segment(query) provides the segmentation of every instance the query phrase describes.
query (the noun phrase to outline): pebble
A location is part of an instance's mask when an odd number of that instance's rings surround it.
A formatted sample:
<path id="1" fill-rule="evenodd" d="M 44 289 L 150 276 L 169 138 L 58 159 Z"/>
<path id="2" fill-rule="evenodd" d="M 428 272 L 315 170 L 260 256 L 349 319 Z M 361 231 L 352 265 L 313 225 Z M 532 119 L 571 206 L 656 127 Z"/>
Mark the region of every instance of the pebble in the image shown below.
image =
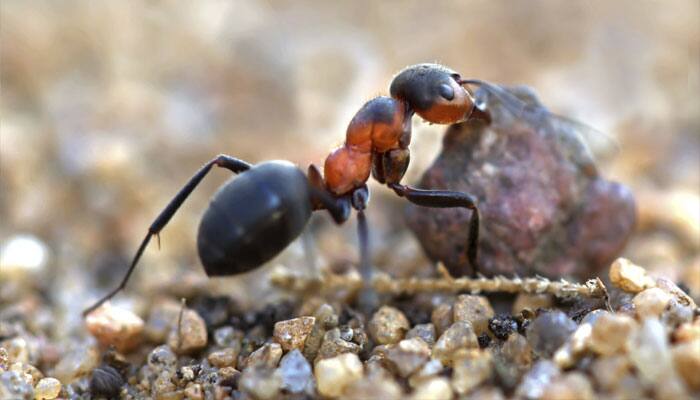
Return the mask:
<path id="1" fill-rule="evenodd" d="M 26 339 L 20 336 L 0 342 L 0 349 L 4 350 L 7 357 L 4 357 L 7 367 L 4 369 L 9 369 L 9 365 L 16 362 L 25 363 L 30 363 L 30 356 L 29 345 Z M 0 363 L 3 357 L 0 354 Z"/>
<path id="2" fill-rule="evenodd" d="M 453 306 L 453 321 L 466 321 L 471 323 L 474 330 L 477 335 L 487 332 L 489 320 L 494 317 L 494 311 L 486 297 L 477 295 L 459 295 Z"/>
<path id="3" fill-rule="evenodd" d="M 529 398 L 533 399 L 542 397 L 547 386 L 561 373 L 557 366 L 552 362 L 548 360 L 539 360 L 528 373 L 526 373 L 516 391 L 516 395 L 520 397 Z"/>
<path id="4" fill-rule="evenodd" d="M 638 293 L 645 289 L 656 286 L 654 280 L 648 276 L 645 269 L 632 263 L 632 262 L 624 258 L 619 258 L 610 265 L 609 277 L 613 285 L 627 292 L 634 293 Z"/>
<path id="5" fill-rule="evenodd" d="M 415 389 L 410 398 L 413 400 L 450 400 L 454 398 L 454 394 L 449 380 L 444 377 L 434 377 L 422 381 Z"/>
<path id="6" fill-rule="evenodd" d="M 317 353 L 315 360 L 315 362 L 322 359 L 331 358 L 344 353 L 353 353 L 357 354 L 361 351 L 361 346 L 353 342 L 346 341 L 341 338 L 341 334 L 339 328 L 334 328 L 326 332 L 321 346 Z"/>
<path id="7" fill-rule="evenodd" d="M 446 369 L 439 360 L 435 359 L 431 359 L 427 362 L 409 378 L 409 385 L 415 388 L 419 386 L 423 381 L 431 379 L 435 377 Z"/>
<path id="8" fill-rule="evenodd" d="M 35 400 L 48 400 L 57 398 L 59 396 L 61 389 L 61 384 L 59 380 L 55 378 L 48 377 L 40 380 L 39 381 L 34 388 L 34 396 Z"/>
<path id="9" fill-rule="evenodd" d="M 343 392 L 342 398 L 346 399 L 398 399 L 402 398 L 403 392 L 401 388 L 395 381 L 392 376 L 383 370 L 376 370 L 366 375 L 363 379 L 356 380 L 347 385 Z"/>
<path id="10" fill-rule="evenodd" d="M 386 350 L 386 359 L 392 368 L 401 377 L 406 378 L 420 368 L 429 360 L 431 353 L 429 345 L 419 337 L 410 339 L 406 339 L 391 347 Z"/>
<path id="11" fill-rule="evenodd" d="M 576 330 L 569 338 L 565 344 L 556 351 L 553 357 L 554 362 L 562 369 L 567 369 L 574 366 L 585 353 L 588 349 L 592 334 L 592 323 L 586 322 L 578 326 Z"/>
<path id="12" fill-rule="evenodd" d="M 204 400 L 204 393 L 201 385 L 197 383 L 191 383 L 187 385 L 184 391 L 184 394 L 188 400 Z"/>
<path id="13" fill-rule="evenodd" d="M 109 398 L 113 398 L 118 397 L 122 386 L 124 385 L 124 380 L 121 374 L 114 368 L 108 365 L 103 365 L 93 370 L 90 382 L 90 389 L 92 393 L 98 396 L 103 396 Z"/>
<path id="14" fill-rule="evenodd" d="M 33 399 L 34 394 L 32 385 L 26 382 L 23 378 L 20 373 L 13 371 L 7 371 L 0 374 L 0 399 Z"/>
<path id="15" fill-rule="evenodd" d="M 678 378 L 675 372 L 666 332 L 664 327 L 658 319 L 648 318 L 642 324 L 641 328 L 636 331 L 632 336 L 629 351 L 629 357 L 637 371 L 640 378 L 648 387 L 654 387 L 660 390 L 663 385 L 667 389 L 674 389 L 678 384 Z"/>
<path id="16" fill-rule="evenodd" d="M 610 392 L 615 392 L 625 377 L 631 373 L 631 366 L 630 362 L 625 355 L 613 355 L 611 356 L 606 356 L 598 357 L 593 363 L 590 370 L 596 384 L 605 391 Z"/>
<path id="17" fill-rule="evenodd" d="M 202 317 L 195 311 L 191 309 L 185 309 L 182 313 L 182 317 L 178 328 L 178 323 L 173 326 L 168 336 L 168 345 L 179 354 L 189 354 L 194 353 L 206 347 L 208 339 L 206 323 Z"/>
<path id="18" fill-rule="evenodd" d="M 4 371 L 9 369 L 9 355 L 7 351 L 4 347 L 0 347 L 0 372 L 4 372 Z"/>
<path id="19" fill-rule="evenodd" d="M 535 354 L 543 358 L 551 358 L 557 349 L 563 345 L 569 337 L 577 328 L 577 324 L 562 311 L 556 310 L 555 311 L 547 312 L 541 314 L 530 323 L 526 332 L 527 339 Z"/>
<path id="20" fill-rule="evenodd" d="M 543 400 L 557 400 L 561 399 L 582 400 L 592 400 L 596 398 L 594 391 L 589 381 L 584 374 L 577 372 L 572 372 L 560 376 L 554 379 L 552 383 L 545 388 L 541 398 Z"/>
<path id="21" fill-rule="evenodd" d="M 490 378 L 493 370 L 493 362 L 492 355 L 488 350 L 471 350 L 467 355 L 460 358 L 454 362 L 453 368 L 452 385 L 457 394 L 464 395 L 470 392 Z"/>
<path id="22" fill-rule="evenodd" d="M 10 366 L 9 370 L 17 372 L 21 374 L 29 384 L 33 385 L 37 382 L 44 377 L 42 372 L 37 369 L 37 368 L 30 364 L 26 364 L 17 362 Z"/>
<path id="23" fill-rule="evenodd" d="M 417 324 L 406 333 L 405 339 L 420 338 L 430 346 L 432 347 L 435 343 L 436 339 L 436 331 L 435 327 L 431 322 L 426 324 Z"/>
<path id="24" fill-rule="evenodd" d="M 18 281 L 31 280 L 39 276 L 45 268 L 48 261 L 49 252 L 47 246 L 38 238 L 32 235 L 21 234 L 9 238 L 0 248 L 0 280 L 14 280 Z"/>
<path id="25" fill-rule="evenodd" d="M 649 317 L 660 317 L 671 300 L 671 295 L 659 288 L 655 287 L 646 289 L 636 294 L 633 299 L 633 302 L 638 319 L 642 320 Z"/>
<path id="26" fill-rule="evenodd" d="M 328 330 L 338 327 L 338 317 L 333 308 L 328 304 L 322 304 L 317 309 L 314 314 L 315 321 L 314 325 L 305 342 L 303 353 L 308 360 L 312 360 L 316 359 L 319 350 L 324 340 L 325 335 Z"/>
<path id="27" fill-rule="evenodd" d="M 249 355 L 242 364 L 242 369 L 246 369 L 254 367 L 276 368 L 282 356 L 283 352 L 281 346 L 277 343 L 267 343 Z"/>
<path id="28" fill-rule="evenodd" d="M 673 361 L 675 365 L 676 370 L 691 390 L 700 391 L 700 339 L 695 339 L 695 340 L 676 345 L 672 350 Z"/>
<path id="29" fill-rule="evenodd" d="M 433 311 L 431 315 L 431 321 L 435 328 L 438 337 L 442 335 L 453 323 L 453 309 L 452 304 L 444 303 L 436 307 Z"/>
<path id="30" fill-rule="evenodd" d="M 177 364 L 177 357 L 170 347 L 166 345 L 162 345 L 153 349 L 149 354 L 147 358 L 147 364 L 153 372 L 157 372 L 164 369 L 167 370 L 174 370 Z"/>
<path id="31" fill-rule="evenodd" d="M 688 342 L 698 340 L 700 340 L 700 318 L 696 318 L 693 322 L 687 322 L 682 324 L 674 331 L 673 336 L 675 342 Z"/>
<path id="32" fill-rule="evenodd" d="M 164 343 L 167 339 L 168 334 L 177 323 L 182 306 L 182 304 L 169 298 L 155 301 L 151 308 L 149 315 L 144 327 L 144 334 L 148 340 L 154 343 Z"/>
<path id="33" fill-rule="evenodd" d="M 533 294 L 520 293 L 517 296 L 513 304 L 512 310 L 512 314 L 516 315 L 520 313 L 524 310 L 529 310 L 533 312 L 539 309 L 550 309 L 553 305 L 553 300 L 551 295 L 545 294 Z"/>
<path id="34" fill-rule="evenodd" d="M 589 344 L 590 348 L 596 353 L 600 355 L 609 355 L 627 352 L 629 344 L 628 340 L 637 327 L 635 320 L 628 316 L 621 314 L 606 314 L 597 319 L 592 327 Z"/>
<path id="35" fill-rule="evenodd" d="M 494 364 L 494 369 L 503 385 L 509 389 L 513 389 L 517 384 L 525 372 L 529 370 L 532 364 L 533 354 L 532 350 L 526 338 L 519 334 L 513 334 L 504 342 L 499 346 L 493 348 Z"/>
<path id="36" fill-rule="evenodd" d="M 451 366 L 453 361 L 458 358 L 466 350 L 479 348 L 478 339 L 470 323 L 463 321 L 457 321 L 450 326 L 439 338 L 432 350 L 432 357 L 441 361 L 446 366 Z"/>
<path id="37" fill-rule="evenodd" d="M 398 342 L 403 339 L 405 334 L 410 328 L 409 322 L 405 315 L 399 310 L 393 307 L 387 306 L 382 306 L 372 317 L 368 325 L 368 330 L 371 338 L 378 344 L 393 344 Z"/>
<path id="38" fill-rule="evenodd" d="M 363 367 L 358 355 L 351 353 L 345 353 L 332 358 L 321 360 L 316 363 L 314 374 L 317 382 L 318 391 L 322 396 L 337 397 L 341 395 L 346 387 L 353 382 L 362 378 L 363 374 Z"/>
<path id="39" fill-rule="evenodd" d="M 488 328 L 493 335 L 497 338 L 501 340 L 506 340 L 512 332 L 517 332 L 518 328 L 518 324 L 516 319 L 509 315 L 499 315 L 489 319 L 488 322 Z"/>
<path id="40" fill-rule="evenodd" d="M 86 316 L 85 323 L 88 330 L 103 346 L 114 346 L 120 353 L 127 353 L 137 347 L 141 342 L 143 337 L 144 323 L 142 319 L 131 311 L 117 307 L 112 307 L 108 302 Z"/>
<path id="41" fill-rule="evenodd" d="M 210 364 L 218 368 L 231 367 L 236 367 L 237 361 L 238 356 L 240 349 L 232 348 L 225 348 L 225 349 L 212 352 L 207 358 Z"/>
<path id="42" fill-rule="evenodd" d="M 279 374 L 275 369 L 258 366 L 245 369 L 242 373 L 239 382 L 239 389 L 251 395 L 256 399 L 263 400 L 274 399 L 278 398 L 282 383 L 282 379 Z"/>
<path id="43" fill-rule="evenodd" d="M 315 317 L 305 316 L 303 317 L 277 322 L 274 326 L 273 337 L 276 342 L 280 344 L 285 352 L 294 349 L 299 349 L 303 350 L 305 341 L 313 328 L 315 323 Z"/>
<path id="44" fill-rule="evenodd" d="M 91 346 L 86 347 L 80 347 L 70 350 L 63 356 L 54 369 L 53 375 L 64 384 L 69 384 L 82 377 L 89 375 L 99 362 L 99 355 L 96 349 Z"/>
<path id="45" fill-rule="evenodd" d="M 284 356 L 281 360 L 279 368 L 279 374 L 282 380 L 282 389 L 291 393 L 302 393 L 313 394 L 315 384 L 311 366 L 299 349 L 293 349 Z"/>
<path id="46" fill-rule="evenodd" d="M 214 343 L 216 346 L 224 348 L 225 347 L 241 348 L 241 344 L 244 334 L 242 331 L 238 330 L 231 326 L 223 326 L 215 330 L 213 335 Z"/>

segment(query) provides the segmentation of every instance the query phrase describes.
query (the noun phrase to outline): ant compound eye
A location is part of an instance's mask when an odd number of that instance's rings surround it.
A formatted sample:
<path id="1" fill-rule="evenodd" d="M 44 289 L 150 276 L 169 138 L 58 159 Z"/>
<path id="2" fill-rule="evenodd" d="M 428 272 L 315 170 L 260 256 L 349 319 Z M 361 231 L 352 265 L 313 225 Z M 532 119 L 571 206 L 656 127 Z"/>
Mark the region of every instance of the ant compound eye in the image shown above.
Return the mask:
<path id="1" fill-rule="evenodd" d="M 439 94 L 444 98 L 449 101 L 453 100 L 455 95 L 453 87 L 447 84 L 444 83 L 439 86 Z"/>

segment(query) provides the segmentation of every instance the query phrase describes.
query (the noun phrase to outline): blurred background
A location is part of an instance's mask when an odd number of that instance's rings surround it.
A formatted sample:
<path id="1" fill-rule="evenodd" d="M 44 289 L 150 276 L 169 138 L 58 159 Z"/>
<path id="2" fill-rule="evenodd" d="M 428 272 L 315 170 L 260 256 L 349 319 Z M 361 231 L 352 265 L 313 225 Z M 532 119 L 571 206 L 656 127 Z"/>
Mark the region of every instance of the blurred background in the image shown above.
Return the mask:
<path id="1" fill-rule="evenodd" d="M 499 83 L 530 85 L 552 111 L 584 122 L 616 138 L 619 150 L 602 168 L 603 174 L 632 187 L 639 206 L 638 231 L 624 254 L 638 264 L 688 286 L 698 300 L 700 288 L 700 2 L 696 1 L 437 1 L 195 1 L 59 2 L 6 0 L 0 8 L 0 304 L 13 304 L 49 302 L 53 315 L 35 314 L 38 321 L 79 329 L 80 311 L 118 282 L 151 221 L 200 165 L 222 152 L 253 162 L 287 158 L 304 168 L 311 163 L 321 165 L 328 152 L 343 141 L 346 125 L 365 100 L 387 92 L 393 74 L 407 65 L 423 62 L 442 62 L 466 76 Z M 265 269 L 241 278 L 207 280 L 199 265 L 195 243 L 198 221 L 211 195 L 231 174 L 215 169 L 161 234 L 161 250 L 152 242 L 125 294 L 115 301 L 142 308 L 137 292 L 177 291 L 179 281 L 234 296 L 244 305 L 256 300 L 245 289 L 261 282 Z M 402 201 L 375 184 L 369 214 L 375 263 L 400 275 L 404 263 L 428 264 L 401 218 Z M 325 215 L 314 217 L 311 232 L 319 265 L 357 259 L 354 219 L 338 230 Z M 439 151 L 444 127 L 415 121 L 411 165 L 406 181 L 415 182 Z M 303 245 L 297 243 L 271 264 L 304 265 Z"/>

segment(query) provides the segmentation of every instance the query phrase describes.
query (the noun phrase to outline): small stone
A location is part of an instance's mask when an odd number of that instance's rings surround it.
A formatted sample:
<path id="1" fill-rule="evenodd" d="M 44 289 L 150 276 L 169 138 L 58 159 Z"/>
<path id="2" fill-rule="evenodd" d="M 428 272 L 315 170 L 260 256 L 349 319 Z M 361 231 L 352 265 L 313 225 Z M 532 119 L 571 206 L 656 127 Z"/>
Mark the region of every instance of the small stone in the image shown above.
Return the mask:
<path id="1" fill-rule="evenodd" d="M 61 384 L 59 380 L 51 377 L 41 379 L 34 388 L 34 396 L 35 400 L 48 400 L 57 398 L 59 396 L 61 389 Z"/>
<path id="2" fill-rule="evenodd" d="M 177 323 L 182 306 L 182 304 L 171 299 L 160 299 L 154 302 L 153 306 L 151 307 L 149 315 L 144 327 L 144 334 L 148 340 L 154 343 L 164 343 L 167 339 L 168 334 Z"/>
<path id="3" fill-rule="evenodd" d="M 675 372 L 666 332 L 664 327 L 659 320 L 652 318 L 647 318 L 642 324 L 641 328 L 635 331 L 631 338 L 629 348 L 629 357 L 643 383 L 650 387 L 657 387 L 666 386 L 670 389 L 678 385 L 678 378 Z M 620 332 L 617 332 L 618 335 L 624 335 Z"/>
<path id="4" fill-rule="evenodd" d="M 206 347 L 208 338 L 206 324 L 203 318 L 195 311 L 191 309 L 185 309 L 182 313 L 179 328 L 177 323 L 172 328 L 168 336 L 168 344 L 177 354 L 188 354 L 196 352 Z"/>
<path id="5" fill-rule="evenodd" d="M 54 369 L 53 375 L 64 384 L 69 384 L 80 378 L 89 374 L 95 369 L 99 361 L 99 355 L 97 351 L 93 346 L 88 347 L 80 347 L 69 351 L 63 356 Z"/>
<path id="6" fill-rule="evenodd" d="M 642 291 L 635 295 L 633 302 L 637 316 L 641 320 L 648 317 L 660 317 L 671 300 L 671 295 L 659 288 L 653 287 Z"/>
<path id="7" fill-rule="evenodd" d="M 696 318 L 694 322 L 687 322 L 680 325 L 674 332 L 673 337 L 675 342 L 688 342 L 698 340 L 700 340 L 700 318 Z"/>
<path id="8" fill-rule="evenodd" d="M 451 304 L 443 303 L 436 307 L 433 311 L 431 315 L 431 321 L 436 329 L 436 333 L 438 337 L 442 335 L 453 323 L 453 308 Z"/>
<path id="9" fill-rule="evenodd" d="M 121 388 L 124 384 L 124 380 L 121 374 L 114 368 L 108 365 L 103 365 L 93 370 L 90 382 L 90 389 L 92 393 L 98 396 L 103 396 L 109 398 L 119 397 L 119 395 Z"/>
<path id="10" fill-rule="evenodd" d="M 478 339 L 479 347 L 483 349 L 483 348 L 487 348 L 490 344 L 492 340 L 490 336 L 485 333 L 480 335 L 479 334 Z"/>
<path id="11" fill-rule="evenodd" d="M 497 338 L 501 340 L 506 340 L 511 333 L 517 332 L 518 328 L 518 324 L 516 319 L 511 316 L 507 315 L 499 315 L 488 320 L 488 328 L 493 334 Z"/>
<path id="12" fill-rule="evenodd" d="M 637 326 L 636 322 L 630 317 L 620 314 L 606 314 L 597 319 L 593 325 L 590 338 L 589 347 L 596 353 L 600 355 L 609 355 L 626 352 L 628 348 L 628 340 L 631 334 L 636 330 Z"/>
<path id="13" fill-rule="evenodd" d="M 427 362 L 431 354 L 431 350 L 427 343 L 419 338 L 414 338 L 410 339 L 406 339 L 391 347 L 386 350 L 386 359 L 394 370 L 397 371 L 399 376 L 406 378 Z"/>
<path id="14" fill-rule="evenodd" d="M 683 379 L 689 388 L 695 391 L 700 391 L 700 339 L 693 340 L 695 341 L 686 342 L 676 346 L 672 350 L 673 360 L 675 365 L 675 369 Z"/>
<path id="15" fill-rule="evenodd" d="M 44 377 L 42 372 L 32 365 L 20 363 L 19 362 L 11 365 L 9 370 L 20 373 L 30 385 L 33 385 L 37 382 Z"/>
<path id="16" fill-rule="evenodd" d="M 383 370 L 370 372 L 365 378 L 353 381 L 347 385 L 343 392 L 343 399 L 397 399 L 402 398 L 403 393 L 400 386 L 398 385 L 390 374 Z"/>
<path id="17" fill-rule="evenodd" d="M 561 372 L 553 362 L 546 360 L 539 360 L 533 367 L 523 378 L 516 391 L 516 395 L 520 397 L 529 398 L 533 399 L 542 397 L 547 387 Z"/>
<path id="18" fill-rule="evenodd" d="M 315 362 L 322 359 L 331 358 L 344 353 L 351 353 L 358 354 L 362 348 L 357 344 L 352 342 L 346 341 L 341 338 L 340 330 L 338 328 L 334 328 L 326 332 L 321 346 L 317 353 L 317 356 Z"/>
<path id="19" fill-rule="evenodd" d="M 259 366 L 245 369 L 241 375 L 239 382 L 239 389 L 253 396 L 253 398 L 263 400 L 274 399 L 278 397 L 282 383 L 282 379 L 277 372 L 277 370 Z"/>
<path id="20" fill-rule="evenodd" d="M 434 345 L 436 338 L 436 332 L 435 327 L 431 322 L 426 324 L 420 324 L 416 325 L 406 333 L 406 339 L 411 339 L 416 337 L 420 338 L 430 346 L 432 347 Z"/>
<path id="21" fill-rule="evenodd" d="M 615 392 L 625 376 L 627 376 L 631 371 L 631 366 L 629 361 L 625 355 L 613 355 L 611 356 L 603 356 L 596 359 L 590 369 L 592 375 L 595 381 L 604 391 L 611 392 Z"/>
<path id="22" fill-rule="evenodd" d="M 475 333 L 478 335 L 487 332 L 489 321 L 494 315 L 494 311 L 486 297 L 475 295 L 459 295 L 453 306 L 453 321 L 467 321 L 471 323 Z"/>
<path id="23" fill-rule="evenodd" d="M 249 355 L 243 363 L 242 368 L 247 369 L 251 367 L 255 367 L 276 368 L 282 356 L 283 352 L 281 346 L 277 343 L 267 343 Z"/>
<path id="24" fill-rule="evenodd" d="M 282 358 L 279 367 L 279 374 L 282 380 L 282 389 L 291 393 L 302 393 L 313 394 L 314 386 L 313 374 L 312 369 L 309 363 L 303 355 L 298 349 L 293 349 Z"/>
<path id="25" fill-rule="evenodd" d="M 451 400 L 454 396 L 450 382 L 447 378 L 441 377 L 434 377 L 422 381 L 415 389 L 411 397 L 412 400 Z"/>
<path id="26" fill-rule="evenodd" d="M 5 349 L 6 359 L 7 369 L 9 369 L 9 365 L 16 362 L 25 363 L 25 364 L 30 362 L 30 355 L 29 346 L 26 340 L 22 337 L 14 337 L 14 338 L 0 342 L 0 348 Z"/>
<path id="27" fill-rule="evenodd" d="M 542 358 L 551 358 L 556 350 L 565 343 L 568 338 L 577 328 L 577 324 L 563 312 L 559 310 L 543 313 L 533 320 L 529 325 L 527 329 L 527 339 L 534 352 Z"/>
<path id="28" fill-rule="evenodd" d="M 318 391 L 322 396 L 337 397 L 341 395 L 346 387 L 353 382 L 362 378 L 363 374 L 363 366 L 358 356 L 352 353 L 345 353 L 329 359 L 321 360 L 315 365 L 315 376 L 317 381 Z"/>
<path id="29" fill-rule="evenodd" d="M 26 382 L 21 375 L 21 374 L 14 371 L 7 371 L 0 374 L 0 398 L 5 399 L 32 399 L 34 394 L 32 385 Z"/>
<path id="30" fill-rule="evenodd" d="M 437 341 L 432 351 L 432 356 L 440 361 L 447 366 L 451 366 L 453 361 L 458 358 L 465 350 L 474 349 L 479 347 L 477 337 L 470 323 L 463 321 L 457 321 L 450 326 Z"/>
<path id="31" fill-rule="evenodd" d="M 590 400 L 596 398 L 592 387 L 585 375 L 578 372 L 572 372 L 555 378 L 552 383 L 545 388 L 541 398 L 545 400 L 571 399 Z"/>
<path id="32" fill-rule="evenodd" d="M 453 370 L 452 385 L 457 394 L 464 395 L 470 392 L 491 377 L 493 368 L 492 355 L 488 350 L 472 350 L 469 354 L 454 361 Z"/>
<path id="33" fill-rule="evenodd" d="M 373 340 L 378 344 L 391 344 L 396 343 L 403 339 L 406 332 L 410 327 L 409 321 L 401 311 L 395 308 L 388 306 L 382 306 L 373 316 L 368 325 L 368 331 Z"/>
<path id="34" fill-rule="evenodd" d="M 500 345 L 493 348 L 494 364 L 494 369 L 504 387 L 510 390 L 514 388 L 521 378 L 531 367 L 533 356 L 532 350 L 526 338 L 519 334 L 514 334 L 509 336 L 507 340 Z"/>
<path id="35" fill-rule="evenodd" d="M 0 347 L 0 373 L 5 371 L 9 369 L 9 355 L 7 351 L 4 347 Z"/>
<path id="36" fill-rule="evenodd" d="M 189 383 L 183 392 L 188 400 L 204 400 L 204 393 L 201 385 L 197 383 Z"/>
<path id="37" fill-rule="evenodd" d="M 308 360 L 312 360 L 316 359 L 319 350 L 324 340 L 325 335 L 328 330 L 338 327 L 338 317 L 330 304 L 321 304 L 314 314 L 315 322 L 313 327 L 305 342 L 303 353 Z"/>
<path id="38" fill-rule="evenodd" d="M 40 276 L 44 270 L 49 258 L 49 252 L 47 246 L 39 239 L 33 235 L 21 234 L 8 238 L 0 248 L 0 281 L 6 280 L 13 281 L 30 281 Z"/>
<path id="39" fill-rule="evenodd" d="M 238 348 L 240 352 L 242 338 L 243 340 L 244 335 L 242 331 L 238 330 L 231 326 L 223 326 L 215 330 L 213 335 L 214 343 L 217 347 L 229 347 Z"/>
<path id="40" fill-rule="evenodd" d="M 225 349 L 217 351 L 211 353 L 207 358 L 210 364 L 218 368 L 231 367 L 236 367 L 237 360 L 238 356 L 240 350 L 233 348 L 225 348 Z"/>
<path id="41" fill-rule="evenodd" d="M 516 315 L 520 313 L 524 310 L 529 310 L 533 312 L 537 311 L 539 309 L 548 309 L 552 307 L 553 303 L 552 296 L 547 294 L 533 294 L 519 293 L 514 302 L 512 309 L 512 314 Z"/>
<path id="42" fill-rule="evenodd" d="M 435 377 L 446 369 L 438 359 L 432 359 L 427 362 L 409 378 L 409 385 L 414 388 L 420 385 L 423 381 L 431 379 Z"/>
<path id="43" fill-rule="evenodd" d="M 104 346 L 114 346 L 120 353 L 127 353 L 135 348 L 141 343 L 144 324 L 143 320 L 138 316 L 132 312 L 123 308 L 113 307 L 107 303 L 87 315 L 85 319 L 86 326 L 89 332 Z"/>
<path id="44" fill-rule="evenodd" d="M 585 354 L 591 340 L 592 332 L 592 324 L 587 322 L 579 325 L 575 332 L 571 335 L 566 343 L 556 351 L 553 357 L 554 362 L 562 369 L 567 369 L 574 366 L 575 363 L 578 362 L 582 355 Z"/>
<path id="45" fill-rule="evenodd" d="M 147 358 L 147 364 L 153 372 L 157 372 L 161 370 L 172 370 L 176 367 L 177 361 L 177 357 L 168 345 L 162 345 L 153 349 L 149 354 Z"/>
<path id="46" fill-rule="evenodd" d="M 275 341 L 281 345 L 284 351 L 289 351 L 293 349 L 298 349 L 303 350 L 305 341 L 313 328 L 315 321 L 315 317 L 303 316 L 305 317 L 296 318 L 275 323 L 273 337 Z"/>
<path id="47" fill-rule="evenodd" d="M 632 263 L 632 262 L 624 258 L 619 258 L 613 262 L 610 268 L 609 275 L 612 284 L 617 287 L 627 292 L 634 293 L 638 293 L 645 289 L 656 286 L 654 280 L 648 276 L 645 269 Z"/>

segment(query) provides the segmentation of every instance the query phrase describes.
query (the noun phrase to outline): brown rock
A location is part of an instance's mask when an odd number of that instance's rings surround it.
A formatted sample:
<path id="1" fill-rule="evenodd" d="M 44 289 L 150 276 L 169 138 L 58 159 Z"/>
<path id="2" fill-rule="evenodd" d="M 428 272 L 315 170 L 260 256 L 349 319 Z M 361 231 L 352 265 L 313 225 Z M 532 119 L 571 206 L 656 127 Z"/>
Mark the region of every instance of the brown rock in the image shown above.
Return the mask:
<path id="1" fill-rule="evenodd" d="M 386 359 L 394 370 L 398 372 L 399 376 L 406 378 L 427 362 L 430 357 L 431 353 L 430 347 L 420 338 L 405 339 L 397 344 L 392 346 L 386 350 Z"/>
<path id="2" fill-rule="evenodd" d="M 647 275 L 646 270 L 643 268 L 634 264 L 627 259 L 623 258 L 618 258 L 610 267 L 609 276 L 612 283 L 614 285 L 625 291 L 632 293 L 638 293 L 645 289 L 654 287 L 655 283 L 653 279 Z"/>
<path id="3" fill-rule="evenodd" d="M 410 327 L 409 321 L 402 312 L 395 308 L 388 306 L 382 306 L 372 317 L 368 325 L 368 331 L 373 340 L 378 344 L 391 344 L 396 343 L 403 339 L 406 332 Z"/>
<path id="4" fill-rule="evenodd" d="M 631 373 L 631 364 L 625 355 L 613 355 L 600 357 L 595 360 L 590 371 L 597 385 L 607 392 L 615 392 L 623 380 L 623 378 Z"/>
<path id="5" fill-rule="evenodd" d="M 424 400 L 428 399 L 435 400 L 451 400 L 454 396 L 450 382 L 446 377 L 434 377 L 432 378 L 426 379 L 420 382 L 411 396 L 411 400 Z"/>
<path id="6" fill-rule="evenodd" d="M 218 368 L 231 367 L 235 368 L 239 352 L 236 348 L 225 348 L 225 349 L 217 351 L 211 353 L 207 358 L 210 364 Z"/>
<path id="7" fill-rule="evenodd" d="M 144 324 L 143 320 L 135 314 L 125 309 L 113 307 L 108 303 L 90 313 L 85 319 L 85 323 L 88 330 L 103 346 L 109 346 L 113 345 L 119 352 L 126 353 L 135 348 L 141 343 Z"/>
<path id="8" fill-rule="evenodd" d="M 430 346 L 434 345 L 436 338 L 436 333 L 435 326 L 431 323 L 426 324 L 419 324 L 410 329 L 406 334 L 406 339 L 416 338 L 420 338 Z"/>
<path id="9" fill-rule="evenodd" d="M 313 329 L 315 322 L 315 318 L 313 317 L 305 316 L 275 323 L 274 328 L 273 339 L 282 346 L 283 351 L 289 351 L 293 349 L 298 349 L 303 350 L 305 341 Z"/>
<path id="10" fill-rule="evenodd" d="M 623 315 L 604 314 L 595 321 L 592 328 L 589 345 L 592 350 L 598 354 L 603 355 L 612 355 L 618 353 L 625 353 L 628 349 L 630 336 L 637 328 L 636 322 L 630 317 Z"/>
<path id="11" fill-rule="evenodd" d="M 571 399 L 572 400 L 591 400 L 596 398 L 595 394 L 591 385 L 586 376 L 578 372 L 572 372 L 560 376 L 554 379 L 554 381 L 544 389 L 544 392 L 541 398 L 545 400 Z"/>
<path id="12" fill-rule="evenodd" d="M 356 399 L 398 399 L 402 397 L 403 392 L 399 385 L 390 374 L 380 370 L 375 370 L 362 379 L 356 380 L 348 384 L 343 393 L 342 398 L 347 400 Z"/>
<path id="13" fill-rule="evenodd" d="M 448 329 L 443 334 L 438 340 L 432 350 L 432 356 L 440 361 L 447 366 L 451 366 L 454 360 L 460 357 L 471 349 L 478 348 L 478 340 L 470 323 L 463 321 L 457 321 Z"/>
<path id="14" fill-rule="evenodd" d="M 696 340 L 700 340 L 700 318 L 696 318 L 693 322 L 687 322 L 680 325 L 675 331 L 673 335 L 675 342 L 687 342 Z"/>
<path id="15" fill-rule="evenodd" d="M 476 334 L 479 335 L 488 332 L 488 320 L 494 316 L 494 311 L 486 297 L 474 295 L 459 295 L 453 306 L 453 321 L 466 321 L 471 323 Z"/>
<path id="16" fill-rule="evenodd" d="M 326 332 L 323 341 L 315 359 L 317 361 L 322 359 L 331 358 L 344 353 L 351 353 L 358 354 L 362 348 L 358 344 L 344 340 L 341 336 L 340 331 L 337 327 Z"/>
<path id="17" fill-rule="evenodd" d="M 253 367 L 276 368 L 282 356 L 283 352 L 281 346 L 277 343 L 267 343 L 249 355 L 243 363 L 242 368 L 247 369 Z"/>
<path id="18" fill-rule="evenodd" d="M 182 313 L 182 317 L 179 326 L 176 324 L 172 328 L 168 336 L 168 345 L 179 354 L 187 354 L 196 352 L 206 347 L 208 338 L 206 325 L 204 320 L 196 311 L 189 309 L 185 309 Z"/>
<path id="19" fill-rule="evenodd" d="M 691 390 L 696 391 L 700 391 L 700 338 L 675 346 L 672 350 L 673 358 L 676 370 Z"/>
<path id="20" fill-rule="evenodd" d="M 633 302 L 637 316 L 640 320 L 645 318 L 652 317 L 659 318 L 671 300 L 671 295 L 659 288 L 653 287 L 642 291 L 635 295 Z"/>
<path id="21" fill-rule="evenodd" d="M 441 335 L 452 325 L 453 321 L 453 308 L 452 304 L 444 303 L 436 307 L 433 311 L 431 315 L 431 322 L 435 327 L 438 338 Z"/>
<path id="22" fill-rule="evenodd" d="M 491 352 L 479 349 L 474 349 L 454 362 L 453 369 L 452 385 L 455 391 L 460 395 L 465 395 L 477 387 L 490 378 L 493 370 L 493 362 Z"/>
<path id="23" fill-rule="evenodd" d="M 318 391 L 323 396 L 332 397 L 336 397 L 340 396 L 348 385 L 362 378 L 363 374 L 363 366 L 357 355 L 350 353 L 345 353 L 329 359 L 321 360 L 316 364 L 314 372 L 316 378 Z"/>
<path id="24" fill-rule="evenodd" d="M 314 360 L 317 356 L 319 350 L 323 342 L 326 332 L 331 329 L 336 328 L 338 324 L 338 318 L 333 309 L 329 304 L 323 304 L 314 312 L 315 322 L 313 327 L 305 342 L 303 353 L 308 360 Z"/>

